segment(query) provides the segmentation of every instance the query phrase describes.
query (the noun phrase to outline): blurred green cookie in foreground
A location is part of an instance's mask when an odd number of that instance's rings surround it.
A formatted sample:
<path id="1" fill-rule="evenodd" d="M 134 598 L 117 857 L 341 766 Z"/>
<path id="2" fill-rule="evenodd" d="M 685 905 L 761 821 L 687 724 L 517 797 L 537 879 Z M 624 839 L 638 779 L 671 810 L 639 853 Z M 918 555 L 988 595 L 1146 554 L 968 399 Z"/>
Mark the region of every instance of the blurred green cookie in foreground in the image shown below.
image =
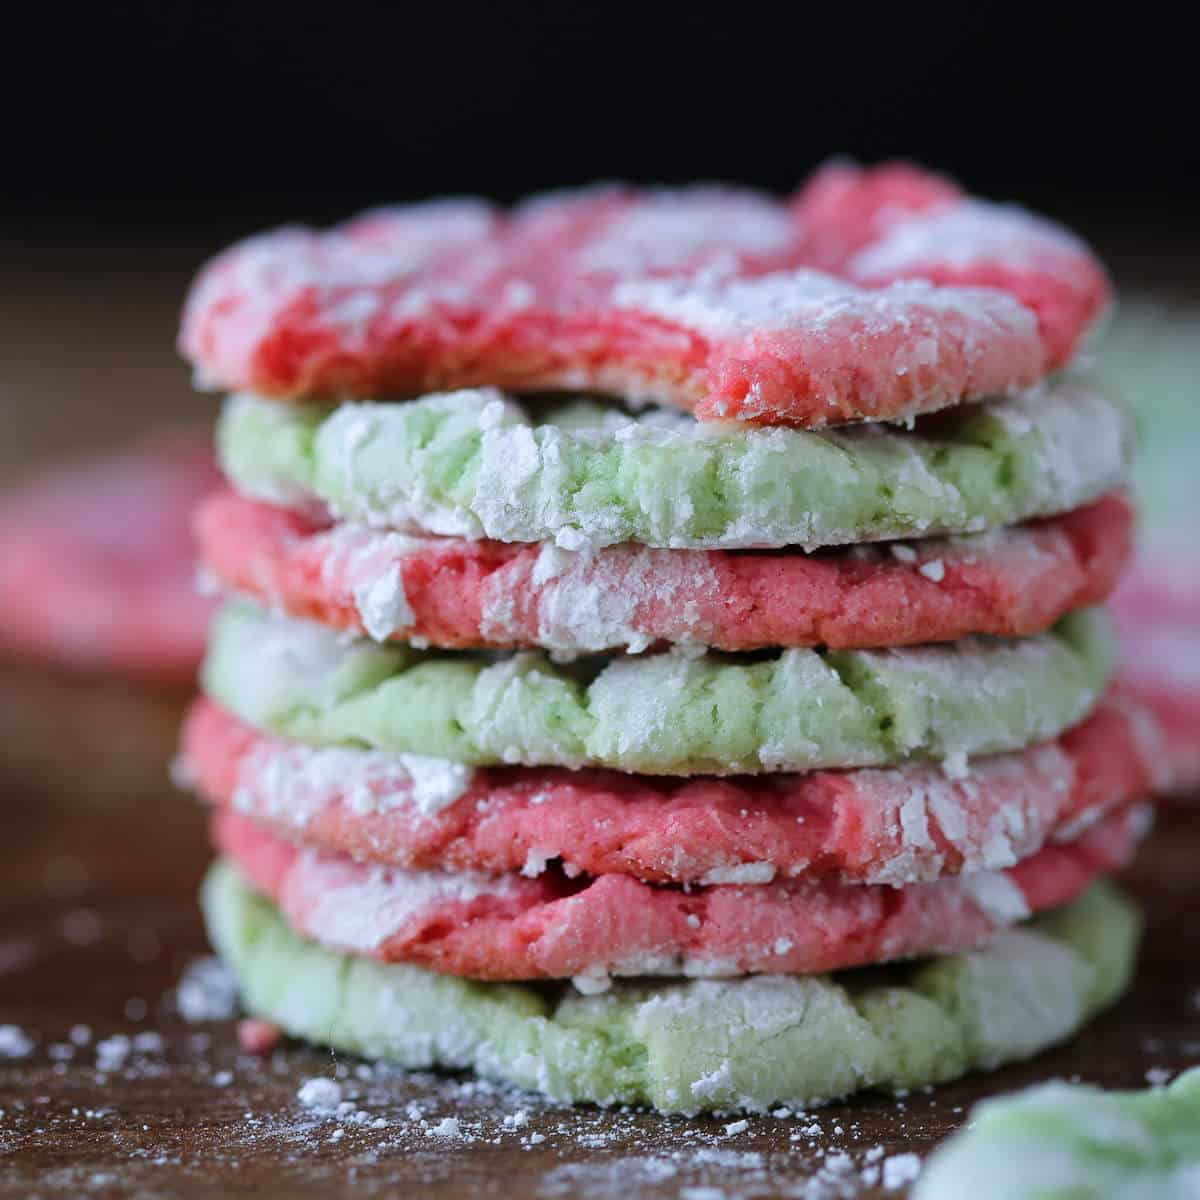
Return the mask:
<path id="1" fill-rule="evenodd" d="M 1193 1200 L 1200 1195 L 1200 1068 L 1192 1068 L 1167 1087 L 1138 1092 L 1106 1092 L 1092 1087 L 1050 1083 L 1010 1096 L 984 1102 L 973 1110 L 971 1124 L 934 1155 L 914 1192 L 914 1200 L 1053 1200 Z"/>

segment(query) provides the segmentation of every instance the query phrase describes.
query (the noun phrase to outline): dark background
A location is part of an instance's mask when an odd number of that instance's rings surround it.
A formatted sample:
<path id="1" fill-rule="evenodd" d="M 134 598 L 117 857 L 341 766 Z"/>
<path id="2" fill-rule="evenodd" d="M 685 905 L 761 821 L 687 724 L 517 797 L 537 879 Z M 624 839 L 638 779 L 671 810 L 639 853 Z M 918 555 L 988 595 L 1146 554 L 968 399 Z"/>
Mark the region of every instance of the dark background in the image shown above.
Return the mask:
<path id="1" fill-rule="evenodd" d="M 951 173 L 979 195 L 1024 202 L 1081 230 L 1108 263 L 1124 296 L 1200 302 L 1200 178 L 1196 131 L 1198 66 L 1181 7 L 1003 3 L 690 3 L 404 3 L 136 0 L 18 0 L 0 18 L 0 478 L 36 460 L 123 441 L 154 425 L 212 421 L 215 400 L 195 393 L 174 347 L 180 305 L 199 263 L 236 237 L 283 222 L 329 223 L 369 206 L 459 191 L 510 200 L 531 191 L 606 179 L 673 182 L 713 177 L 786 192 L 830 154 L 849 154 L 868 162 L 904 155 Z"/>
<path id="2" fill-rule="evenodd" d="M 327 222 L 363 206 L 447 192 L 479 192 L 507 200 L 530 190 L 606 178 L 670 181 L 717 177 L 783 190 L 833 152 L 870 160 L 903 154 L 952 172 L 979 193 L 1024 201 L 1075 223 L 1094 236 L 1140 229 L 1150 237 L 1192 235 L 1200 187 L 1195 131 L 1197 70 L 1191 40 L 1167 7 L 1007 3 L 722 5 L 363 3 L 142 3 L 23 5 L 7 17 L 0 95 L 5 119 L 0 234 L 63 237 L 101 232 L 178 235 L 203 244 L 284 220 Z"/>

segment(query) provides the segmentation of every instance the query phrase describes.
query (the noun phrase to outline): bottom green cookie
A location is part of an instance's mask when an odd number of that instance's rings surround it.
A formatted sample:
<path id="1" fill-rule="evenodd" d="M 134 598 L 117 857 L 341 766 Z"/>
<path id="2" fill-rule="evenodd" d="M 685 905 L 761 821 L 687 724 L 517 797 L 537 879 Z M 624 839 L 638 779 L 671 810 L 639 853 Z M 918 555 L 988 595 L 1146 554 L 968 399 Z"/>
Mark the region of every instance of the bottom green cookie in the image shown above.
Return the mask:
<path id="1" fill-rule="evenodd" d="M 965 1195 L 980 1200 L 1193 1200 L 1200 1194 L 1200 1068 L 1193 1068 L 1166 1087 L 1137 1092 L 1107 1092 L 1091 1087 L 1054 1082 L 1021 1093 L 984 1102 L 971 1112 L 971 1125 L 935 1153 L 914 1194 L 915 1200 L 957 1200 Z"/>
<path id="2" fill-rule="evenodd" d="M 1134 906 L 1111 884 L 1097 883 L 1077 901 L 997 936 L 985 950 L 886 968 L 867 968 L 831 976 L 753 976 L 741 979 L 622 984 L 601 995 L 583 996 L 572 988 L 484 983 L 329 952 L 291 932 L 271 904 L 246 887 L 229 864 L 218 862 L 204 884 L 203 903 L 211 940 L 236 976 L 246 1010 L 279 1023 L 287 1034 L 414 1068 L 464 1068 L 564 1102 L 643 1104 L 674 1112 L 809 1104 L 869 1088 L 910 1088 L 1028 1057 L 1068 1037 L 1125 989 L 1133 967 L 1141 922 Z"/>

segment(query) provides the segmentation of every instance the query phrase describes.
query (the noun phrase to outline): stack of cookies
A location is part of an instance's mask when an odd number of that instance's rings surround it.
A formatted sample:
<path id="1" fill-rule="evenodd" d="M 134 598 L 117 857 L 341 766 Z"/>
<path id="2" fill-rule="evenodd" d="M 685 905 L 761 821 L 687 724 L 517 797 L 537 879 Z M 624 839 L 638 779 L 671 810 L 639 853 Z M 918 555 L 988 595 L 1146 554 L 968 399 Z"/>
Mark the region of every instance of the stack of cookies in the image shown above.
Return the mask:
<path id="1" fill-rule="evenodd" d="M 204 568 L 229 596 L 212 629 L 200 700 L 183 733 L 183 772 L 211 810 L 217 863 L 203 895 L 212 939 L 238 978 L 246 1007 L 295 1035 L 417 1067 L 466 1068 L 562 1099 L 690 1111 L 808 1102 L 868 1087 L 909 1088 L 1028 1055 L 1069 1035 L 1126 985 L 1139 921 L 1105 876 L 1126 862 L 1143 831 L 1157 753 L 1148 721 L 1104 696 L 1114 650 L 1101 608 L 1131 550 L 1127 414 L 1067 364 L 1110 299 L 1103 270 L 1071 235 L 1024 212 L 969 199 L 949 182 L 900 165 L 867 171 L 839 163 L 818 173 L 789 203 L 711 186 L 649 193 L 609 187 L 537 198 L 507 213 L 465 200 L 374 212 L 327 233 L 288 229 L 234 246 L 203 271 L 187 304 L 181 343 L 202 385 L 229 390 L 218 437 L 230 489 L 198 514 Z"/>

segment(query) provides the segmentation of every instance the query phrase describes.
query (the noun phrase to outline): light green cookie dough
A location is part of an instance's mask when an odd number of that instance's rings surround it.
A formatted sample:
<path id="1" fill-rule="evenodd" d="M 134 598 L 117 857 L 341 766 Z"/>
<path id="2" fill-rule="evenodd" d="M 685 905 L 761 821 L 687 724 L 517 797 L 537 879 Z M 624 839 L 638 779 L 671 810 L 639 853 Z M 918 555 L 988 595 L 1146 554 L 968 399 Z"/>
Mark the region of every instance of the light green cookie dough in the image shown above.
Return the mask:
<path id="1" fill-rule="evenodd" d="M 271 904 L 244 886 L 230 864 L 217 863 L 204 885 L 203 902 L 210 938 L 237 978 L 245 1009 L 279 1024 L 293 1036 L 415 1068 L 467 1069 L 566 1102 L 647 1104 L 665 1112 L 803 1105 L 869 1088 L 913 1088 L 1033 1055 L 1068 1037 L 1125 989 L 1132 969 L 1141 922 L 1133 906 L 1110 884 L 1098 883 L 1071 905 L 1040 915 L 1022 927 L 1002 932 L 983 950 L 898 966 L 851 971 L 834 976 L 754 976 L 733 980 L 696 980 L 660 984 L 620 983 L 601 995 L 583 996 L 570 985 L 553 988 L 469 981 L 411 966 L 338 955 L 292 933 Z"/>
<path id="2" fill-rule="evenodd" d="M 218 436 L 223 467 L 239 492 L 288 507 L 320 500 L 340 517 L 378 526 L 515 542 L 552 541 L 571 550 L 629 541 L 664 547 L 812 547 L 991 528 L 1078 507 L 1125 482 L 1132 429 L 1126 411 L 1088 384 L 1067 378 L 1013 398 L 947 412 L 911 431 L 878 423 L 825 432 L 697 422 L 687 415 L 654 411 L 634 417 L 585 401 L 550 410 L 536 422 L 517 404 L 488 389 L 439 394 L 408 403 L 346 404 L 331 413 L 236 395 L 225 405 Z"/>
<path id="3" fill-rule="evenodd" d="M 931 646 L 862 651 L 790 649 L 755 660 L 716 654 L 661 653 L 556 665 L 540 651 L 508 654 L 420 653 L 408 647 L 353 638 L 317 624 L 271 615 L 244 600 L 227 603 L 214 622 L 201 681 L 209 696 L 253 726 L 317 745 L 349 745 L 430 755 L 468 764 L 588 765 L 659 774 L 744 773 L 892 764 L 911 758 L 942 758 L 961 763 L 962 756 L 1014 750 L 1055 737 L 1090 713 L 1109 675 L 1113 650 L 1107 623 L 1098 609 L 1071 614 L 1044 635 L 1017 639 L 975 638 Z"/>
<path id="4" fill-rule="evenodd" d="M 1105 1092 L 1096 1088 L 1055 1082 L 982 1103 L 972 1110 L 970 1127 L 953 1138 L 933 1156 L 914 1192 L 914 1200 L 1087 1200 L 1193 1200 L 1200 1195 L 1200 1068 L 1193 1068 L 1167 1087 L 1138 1092 Z"/>

